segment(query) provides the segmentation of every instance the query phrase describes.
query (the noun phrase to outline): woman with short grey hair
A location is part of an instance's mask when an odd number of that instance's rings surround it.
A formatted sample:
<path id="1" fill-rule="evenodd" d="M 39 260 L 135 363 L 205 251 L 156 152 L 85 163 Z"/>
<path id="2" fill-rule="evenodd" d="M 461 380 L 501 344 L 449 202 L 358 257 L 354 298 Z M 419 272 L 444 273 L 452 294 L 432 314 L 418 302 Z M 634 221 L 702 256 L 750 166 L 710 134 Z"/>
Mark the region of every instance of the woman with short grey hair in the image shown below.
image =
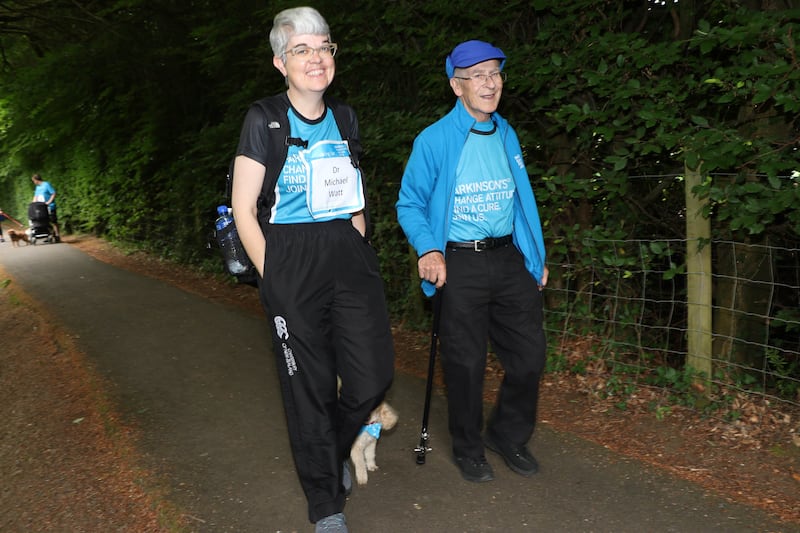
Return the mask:
<path id="1" fill-rule="evenodd" d="M 377 255 L 369 240 L 363 177 L 358 161 L 361 153 L 357 119 L 351 107 L 324 95 L 334 77 L 337 44 L 332 41 L 327 23 L 315 9 L 304 7 L 284 10 L 275 17 L 270 36 L 274 67 L 284 76 L 288 89 L 284 93 L 257 101 L 246 114 L 235 161 L 232 192 L 233 215 L 242 243 L 259 274 L 259 290 L 271 329 L 295 466 L 308 503 L 308 515 L 318 531 L 347 533 L 343 507 L 352 484 L 347 461 L 352 444 L 371 411 L 381 402 L 393 379 L 394 349 Z M 337 393 L 337 376 L 342 388 Z"/>

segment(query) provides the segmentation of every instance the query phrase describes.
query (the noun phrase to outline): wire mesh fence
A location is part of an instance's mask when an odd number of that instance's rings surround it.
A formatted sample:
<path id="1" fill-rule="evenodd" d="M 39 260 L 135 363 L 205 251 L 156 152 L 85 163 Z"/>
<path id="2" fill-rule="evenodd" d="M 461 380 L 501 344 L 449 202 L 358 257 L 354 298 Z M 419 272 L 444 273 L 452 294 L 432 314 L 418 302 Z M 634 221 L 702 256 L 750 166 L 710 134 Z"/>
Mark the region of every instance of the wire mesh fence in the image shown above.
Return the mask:
<path id="1" fill-rule="evenodd" d="M 740 393 L 772 403 L 800 406 L 800 250 L 795 243 L 752 244 L 722 240 L 711 240 L 712 272 L 704 274 L 712 285 L 711 326 L 689 322 L 687 310 L 687 279 L 685 260 L 689 247 L 698 244 L 682 239 L 587 240 L 549 265 L 552 279 L 546 290 L 547 320 L 551 369 L 578 372 L 610 372 L 624 376 L 626 383 L 667 388 L 697 399 L 701 396 Z M 710 361 L 711 375 L 700 375 L 687 364 L 687 336 L 698 328 L 708 328 L 712 340 L 710 352 L 698 354 Z M 581 344 L 583 357 L 570 359 L 567 355 L 575 344 Z"/>

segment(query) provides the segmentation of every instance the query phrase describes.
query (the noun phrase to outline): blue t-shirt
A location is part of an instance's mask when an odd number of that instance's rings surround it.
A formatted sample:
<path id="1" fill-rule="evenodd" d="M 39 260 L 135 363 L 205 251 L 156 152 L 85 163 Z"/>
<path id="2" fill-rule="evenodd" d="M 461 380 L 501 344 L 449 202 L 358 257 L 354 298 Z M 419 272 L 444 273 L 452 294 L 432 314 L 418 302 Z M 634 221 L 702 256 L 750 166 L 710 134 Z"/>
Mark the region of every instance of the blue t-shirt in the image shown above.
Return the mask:
<path id="1" fill-rule="evenodd" d="M 513 201 L 516 188 L 509 166 L 503 143 L 494 122 L 489 121 L 476 123 L 468 137 L 458 164 L 455 191 L 455 201 L 447 240 L 461 242 L 508 235 L 513 232 Z"/>
<path id="2" fill-rule="evenodd" d="M 341 136 L 332 112 L 328 109 L 321 121 L 309 121 L 296 113 L 293 108 L 288 110 L 288 117 L 292 136 L 307 141 L 308 146 L 289 146 L 287 157 L 275 187 L 275 202 L 270 213 L 269 222 L 275 224 L 287 224 L 317 222 L 338 219 L 351 219 L 353 211 L 331 215 L 321 215 L 313 216 L 309 208 L 307 193 L 311 171 L 309 162 L 312 151 L 319 153 L 320 149 L 313 150 L 317 142 L 334 140 L 341 141 Z M 347 152 L 348 162 L 349 166 L 349 152 Z M 358 185 L 360 193 L 360 181 Z"/>
<path id="3" fill-rule="evenodd" d="M 46 202 L 56 191 L 55 190 L 50 183 L 46 181 L 42 181 L 42 182 L 36 185 L 34 193 L 34 201 Z M 49 205 L 49 209 L 53 210 L 56 206 L 55 198 Z"/>

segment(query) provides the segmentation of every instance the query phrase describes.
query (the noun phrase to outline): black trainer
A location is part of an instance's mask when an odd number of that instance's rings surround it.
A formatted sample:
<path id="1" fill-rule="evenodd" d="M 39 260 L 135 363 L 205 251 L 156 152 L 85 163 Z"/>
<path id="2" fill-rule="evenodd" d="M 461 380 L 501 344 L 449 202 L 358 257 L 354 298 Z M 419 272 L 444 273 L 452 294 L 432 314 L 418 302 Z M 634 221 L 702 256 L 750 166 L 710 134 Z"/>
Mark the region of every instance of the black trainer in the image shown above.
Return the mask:
<path id="1" fill-rule="evenodd" d="M 535 458 L 525 446 L 517 446 L 506 444 L 500 444 L 500 440 L 495 440 L 488 431 L 484 438 L 484 442 L 487 448 L 496 453 L 502 456 L 508 467 L 513 471 L 523 476 L 527 477 L 537 473 L 539 469 L 538 461 Z"/>
<path id="2" fill-rule="evenodd" d="M 483 455 L 476 458 L 454 456 L 454 461 L 464 479 L 471 482 L 484 482 L 494 480 L 494 474 L 491 466 Z"/>

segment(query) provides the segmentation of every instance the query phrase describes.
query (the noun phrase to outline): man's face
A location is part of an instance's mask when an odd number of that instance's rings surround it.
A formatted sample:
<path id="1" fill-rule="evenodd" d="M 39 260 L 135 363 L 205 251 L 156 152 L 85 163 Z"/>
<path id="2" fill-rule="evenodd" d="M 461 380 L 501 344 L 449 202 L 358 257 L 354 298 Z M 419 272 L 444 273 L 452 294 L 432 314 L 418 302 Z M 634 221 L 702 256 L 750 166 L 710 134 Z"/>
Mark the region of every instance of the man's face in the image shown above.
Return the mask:
<path id="1" fill-rule="evenodd" d="M 502 93 L 503 83 L 501 76 L 495 74 L 500 71 L 500 61 L 494 59 L 485 61 L 464 69 L 456 69 L 454 77 L 449 80 L 455 95 L 460 98 L 467 111 L 478 121 L 484 122 L 489 120 L 491 115 L 498 107 Z"/>

